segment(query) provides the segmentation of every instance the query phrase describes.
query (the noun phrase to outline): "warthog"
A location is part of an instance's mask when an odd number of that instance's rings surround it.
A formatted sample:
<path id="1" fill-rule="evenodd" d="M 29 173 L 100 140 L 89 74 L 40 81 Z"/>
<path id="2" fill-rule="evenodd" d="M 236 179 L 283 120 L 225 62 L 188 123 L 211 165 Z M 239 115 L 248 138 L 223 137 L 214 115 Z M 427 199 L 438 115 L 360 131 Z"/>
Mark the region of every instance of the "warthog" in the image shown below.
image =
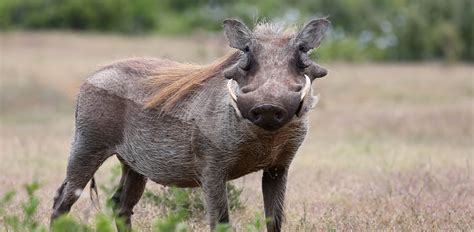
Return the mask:
<path id="1" fill-rule="evenodd" d="M 226 182 L 256 171 L 263 170 L 262 184 L 263 198 L 268 231 L 280 231 L 283 217 L 283 208 L 288 168 L 307 131 L 307 114 L 316 100 L 311 93 L 311 84 L 314 79 L 325 76 L 328 71 L 308 58 L 308 51 L 318 47 L 329 25 L 328 19 L 316 19 L 309 22 L 296 32 L 270 23 L 259 23 L 252 31 L 239 20 L 227 19 L 223 23 L 229 46 L 238 50 L 210 64 L 203 66 L 179 63 L 167 60 L 142 58 L 120 61 L 105 67 L 92 74 L 81 87 L 77 102 L 74 140 L 72 146 L 65 179 L 54 198 L 52 220 L 68 212 L 96 171 L 107 158 L 115 154 L 123 165 L 122 174 L 118 189 L 113 196 L 117 214 L 130 228 L 132 210 L 141 197 L 148 179 L 165 186 L 192 187 L 203 187 L 211 231 L 219 223 L 229 223 L 229 216 L 226 192 Z"/>

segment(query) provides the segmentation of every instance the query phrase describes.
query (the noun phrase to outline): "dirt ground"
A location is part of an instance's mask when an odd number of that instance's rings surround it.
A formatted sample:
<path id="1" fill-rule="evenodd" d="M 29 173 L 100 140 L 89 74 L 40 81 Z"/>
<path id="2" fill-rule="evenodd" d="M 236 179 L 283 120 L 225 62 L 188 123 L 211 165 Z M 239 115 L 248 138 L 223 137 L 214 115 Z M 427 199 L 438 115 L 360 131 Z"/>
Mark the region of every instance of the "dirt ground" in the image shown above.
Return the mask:
<path id="1" fill-rule="evenodd" d="M 418 231 L 423 230 L 474 231 L 474 64 L 405 63 L 383 64 L 356 64 L 328 63 L 329 76 L 316 81 L 314 85 L 322 100 L 311 114 L 311 130 L 291 167 L 287 191 L 285 231 L 354 230 L 358 231 L 379 230 Z M 97 68 L 114 60 L 136 56 L 164 57 L 185 62 L 205 63 L 229 51 L 222 36 L 198 35 L 183 37 L 149 36 L 135 37 L 57 32 L 13 32 L 0 34 L 0 195 L 13 188 L 20 191 L 24 184 L 38 179 L 42 185 L 39 194 L 41 201 L 38 217 L 43 223 L 48 224 L 54 192 L 63 180 L 73 128 L 74 98 L 82 81 Z M 254 173 L 233 182 L 244 189 L 242 199 L 246 208 L 231 214 L 232 225 L 238 230 L 244 230 L 244 225 L 263 210 L 260 189 L 260 173 Z M 150 231 L 154 219 L 161 216 L 161 210 L 142 200 L 136 208 L 133 223 L 140 231 Z M 85 193 L 72 209 L 72 215 L 86 222 L 96 212 Z M 99 183 L 107 182 L 110 177 L 110 170 L 117 162 L 111 159 L 95 174 Z M 207 230 L 205 218 L 201 216 L 187 222 L 191 230 Z M 161 191 L 162 187 L 149 181 L 147 188 L 151 191 Z M 18 213 L 21 207 L 9 207 L 10 213 Z"/>

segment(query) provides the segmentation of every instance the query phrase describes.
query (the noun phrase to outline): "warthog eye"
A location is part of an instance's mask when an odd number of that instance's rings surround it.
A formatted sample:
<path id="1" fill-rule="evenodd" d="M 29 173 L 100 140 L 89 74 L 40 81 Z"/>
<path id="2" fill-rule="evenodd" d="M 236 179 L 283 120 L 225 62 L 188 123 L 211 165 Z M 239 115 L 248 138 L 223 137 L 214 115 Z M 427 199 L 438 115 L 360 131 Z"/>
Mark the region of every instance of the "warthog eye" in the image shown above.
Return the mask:
<path id="1" fill-rule="evenodd" d="M 301 71 L 309 67 L 311 63 L 311 61 L 309 57 L 307 52 L 310 50 L 303 44 L 299 44 L 298 46 L 297 44 L 297 49 L 295 53 L 295 64 L 297 68 Z"/>
<path id="2" fill-rule="evenodd" d="M 246 53 L 250 52 L 250 49 L 248 45 L 247 44 L 243 50 L 245 54 Z"/>
<path id="3" fill-rule="evenodd" d="M 300 45 L 299 44 L 298 49 L 301 53 L 306 53 L 307 50 L 304 45 Z"/>
<path id="4" fill-rule="evenodd" d="M 296 63 L 296 66 L 301 69 L 306 69 L 309 65 L 305 63 L 305 62 L 300 59 L 298 59 Z"/>
<path id="5" fill-rule="evenodd" d="M 296 61 L 295 63 L 298 69 L 302 69 L 302 70 L 306 69 L 309 65 L 308 59 L 309 59 L 306 53 L 302 52 L 297 52 L 299 53 L 296 57 Z"/>

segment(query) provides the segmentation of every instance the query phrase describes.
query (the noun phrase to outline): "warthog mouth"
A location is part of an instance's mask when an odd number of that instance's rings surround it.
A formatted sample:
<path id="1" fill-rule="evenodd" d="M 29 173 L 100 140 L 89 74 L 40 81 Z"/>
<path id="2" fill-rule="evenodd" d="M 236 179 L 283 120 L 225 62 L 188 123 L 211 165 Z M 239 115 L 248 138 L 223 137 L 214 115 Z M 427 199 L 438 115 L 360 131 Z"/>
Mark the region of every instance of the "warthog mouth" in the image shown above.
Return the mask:
<path id="1" fill-rule="evenodd" d="M 235 80 L 231 79 L 229 79 L 227 84 L 227 88 L 228 92 L 231 97 L 231 104 L 239 118 L 242 118 L 242 115 L 237 105 L 237 101 L 238 97 L 236 93 L 234 91 L 233 85 L 235 85 L 237 84 Z M 311 87 L 311 81 L 309 77 L 305 74 L 305 84 L 301 92 L 300 103 L 303 101 L 310 91 Z"/>

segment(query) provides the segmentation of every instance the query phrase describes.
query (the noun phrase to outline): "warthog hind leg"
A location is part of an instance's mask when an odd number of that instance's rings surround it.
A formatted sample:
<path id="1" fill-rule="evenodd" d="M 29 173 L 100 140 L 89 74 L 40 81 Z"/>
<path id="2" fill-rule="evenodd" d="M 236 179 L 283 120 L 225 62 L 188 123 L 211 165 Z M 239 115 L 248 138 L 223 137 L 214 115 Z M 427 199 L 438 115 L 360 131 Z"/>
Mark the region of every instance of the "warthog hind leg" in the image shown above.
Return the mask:
<path id="1" fill-rule="evenodd" d="M 112 200 L 114 203 L 114 209 L 116 214 L 120 220 L 122 220 L 123 224 L 117 222 L 117 228 L 120 232 L 121 230 L 130 231 L 131 229 L 131 215 L 133 214 L 133 210 L 134 206 L 138 203 L 144 191 L 147 182 L 147 178 L 131 169 L 130 167 L 122 162 L 122 176 L 117 191 L 113 194 Z"/>
<path id="2" fill-rule="evenodd" d="M 83 146 L 75 144 L 72 149 L 68 164 L 66 177 L 61 186 L 60 186 L 54 199 L 53 210 L 51 217 L 51 222 L 58 217 L 69 212 L 72 206 L 80 196 L 85 187 L 101 164 L 109 157 L 103 150 L 95 149 L 91 149 L 91 147 Z"/>

